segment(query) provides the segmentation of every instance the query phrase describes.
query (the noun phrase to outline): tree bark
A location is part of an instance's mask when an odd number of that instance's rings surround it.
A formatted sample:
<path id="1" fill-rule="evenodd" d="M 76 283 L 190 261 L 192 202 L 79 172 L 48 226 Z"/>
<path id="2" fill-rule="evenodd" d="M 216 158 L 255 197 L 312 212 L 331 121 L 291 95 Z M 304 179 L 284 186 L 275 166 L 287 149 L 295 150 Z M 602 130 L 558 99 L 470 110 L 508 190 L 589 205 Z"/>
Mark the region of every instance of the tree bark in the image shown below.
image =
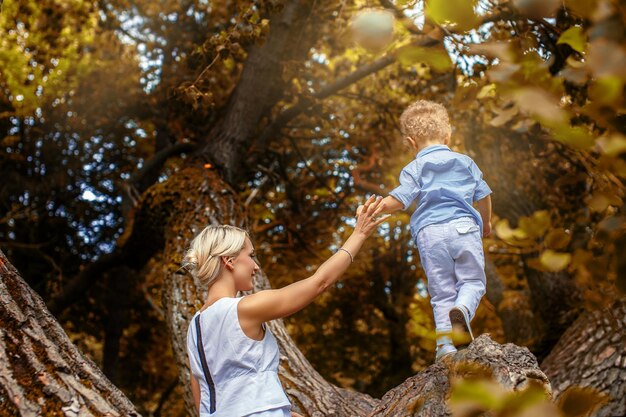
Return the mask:
<path id="1" fill-rule="evenodd" d="M 0 250 L 0 414 L 30 416 L 38 415 L 55 416 L 138 416 L 134 406 L 119 389 L 115 387 L 92 361 L 83 355 L 69 339 L 54 317 L 49 313 L 40 297 L 26 284 Z"/>
<path id="2" fill-rule="evenodd" d="M 282 76 L 284 63 L 306 56 L 312 41 L 305 36 L 307 23 L 305 18 L 312 13 L 314 2 L 304 1 L 288 1 L 281 12 L 272 18 L 270 32 L 263 46 L 255 46 L 250 51 L 239 81 L 227 104 L 224 115 L 205 139 L 205 146 L 202 152 L 221 170 L 225 178 L 230 184 L 234 184 L 242 177 L 246 155 L 256 135 L 260 120 L 269 114 L 272 108 L 284 93 L 284 83 Z"/>
<path id="3" fill-rule="evenodd" d="M 541 367 L 552 381 L 555 397 L 559 397 L 566 389 L 573 386 L 591 387 L 610 396 L 609 402 L 592 414 L 597 417 L 622 416 L 626 414 L 626 298 L 625 298 L 604 309 L 582 315 L 563 335 L 552 351 L 542 363 Z"/>
<path id="4" fill-rule="evenodd" d="M 461 378 L 480 376 L 493 379 L 506 389 L 512 391 L 524 390 L 530 382 L 539 383 L 547 393 L 551 393 L 550 383 L 544 373 L 540 370 L 536 359 L 528 349 L 511 344 L 501 345 L 493 341 L 485 334 L 477 338 L 467 349 L 460 351 L 450 359 L 433 365 L 388 392 L 370 413 L 369 417 L 407 417 L 411 416 L 430 417 L 441 417 L 451 415 L 446 403 L 451 388 L 450 381 Z"/>

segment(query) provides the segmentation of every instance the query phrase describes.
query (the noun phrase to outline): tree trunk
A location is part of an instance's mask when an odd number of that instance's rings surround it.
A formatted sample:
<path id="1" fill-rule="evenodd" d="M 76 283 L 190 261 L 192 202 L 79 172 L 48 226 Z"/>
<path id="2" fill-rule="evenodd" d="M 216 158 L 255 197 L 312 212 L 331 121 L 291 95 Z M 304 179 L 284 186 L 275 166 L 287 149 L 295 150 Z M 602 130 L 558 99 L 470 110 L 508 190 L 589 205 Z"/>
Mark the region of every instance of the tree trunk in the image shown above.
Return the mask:
<path id="1" fill-rule="evenodd" d="M 546 392 L 551 393 L 550 383 L 544 373 L 540 370 L 536 359 L 527 349 L 511 344 L 501 345 L 493 341 L 486 334 L 479 337 L 465 350 L 460 351 L 451 359 L 433 365 L 388 392 L 371 412 L 369 417 L 407 417 L 411 416 L 430 417 L 441 417 L 451 415 L 446 403 L 451 388 L 450 381 L 457 378 L 476 377 L 477 372 L 484 377 L 490 377 L 506 389 L 512 391 L 522 390 L 531 382 L 538 382 Z"/>
<path id="2" fill-rule="evenodd" d="M 604 309 L 582 315 L 563 335 L 549 355 L 543 362 L 541 367 L 552 381 L 555 397 L 559 396 L 568 388 L 574 386 L 591 387 L 610 396 L 609 402 L 592 414 L 597 417 L 622 416 L 626 415 L 626 298 Z"/>
<path id="3" fill-rule="evenodd" d="M 106 377 L 92 361 L 83 355 L 69 339 L 54 317 L 49 313 L 40 297 L 26 284 L 0 250 L 0 414 L 30 416 L 38 415 L 55 416 L 138 416 L 134 406 Z"/>
<path id="4" fill-rule="evenodd" d="M 227 104 L 224 117 L 220 119 L 205 139 L 206 146 L 203 151 L 222 172 L 227 182 L 234 184 L 244 176 L 246 157 L 252 142 L 258 133 L 259 123 L 263 117 L 267 116 L 284 93 L 285 85 L 282 76 L 284 63 L 304 58 L 314 40 L 307 37 L 307 17 L 311 15 L 315 1 L 287 1 L 281 12 L 272 18 L 270 30 L 264 45 L 251 48 L 239 81 Z"/>

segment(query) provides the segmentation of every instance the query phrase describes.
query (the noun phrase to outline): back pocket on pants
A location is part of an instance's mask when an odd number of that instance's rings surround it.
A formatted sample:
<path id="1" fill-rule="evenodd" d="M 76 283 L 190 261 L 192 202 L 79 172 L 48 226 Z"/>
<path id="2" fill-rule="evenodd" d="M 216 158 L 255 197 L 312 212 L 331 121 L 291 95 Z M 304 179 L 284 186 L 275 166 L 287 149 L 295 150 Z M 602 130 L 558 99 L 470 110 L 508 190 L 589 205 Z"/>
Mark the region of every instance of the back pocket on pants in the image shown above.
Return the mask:
<path id="1" fill-rule="evenodd" d="M 466 234 L 479 231 L 479 227 L 477 225 L 473 224 L 470 224 L 466 225 L 457 225 L 456 227 L 456 231 L 460 234 Z"/>

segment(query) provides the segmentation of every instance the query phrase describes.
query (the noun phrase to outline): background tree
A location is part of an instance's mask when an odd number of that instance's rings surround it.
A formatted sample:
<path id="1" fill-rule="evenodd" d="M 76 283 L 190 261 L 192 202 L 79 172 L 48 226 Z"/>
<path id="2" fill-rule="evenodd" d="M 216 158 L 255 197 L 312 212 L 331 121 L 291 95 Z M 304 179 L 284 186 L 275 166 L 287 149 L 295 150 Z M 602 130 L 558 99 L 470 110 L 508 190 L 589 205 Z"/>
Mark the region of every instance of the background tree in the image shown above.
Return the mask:
<path id="1" fill-rule="evenodd" d="M 388 191 L 409 156 L 399 150 L 396 118 L 407 104 L 419 97 L 443 102 L 450 110 L 455 128 L 453 143 L 478 161 L 495 193 L 496 235 L 486 241 L 490 289 L 475 324 L 479 332 L 490 331 L 497 340 L 527 345 L 542 359 L 581 312 L 607 306 L 624 291 L 623 160 L 624 12 L 619 2 L 604 0 L 589 2 L 441 2 L 379 2 L 398 16 L 395 41 L 384 51 L 374 54 L 352 46 L 347 36 L 349 18 L 366 5 L 359 2 L 176 2 L 122 1 L 76 2 L 4 2 L 0 16 L 2 65 L 0 70 L 2 139 L 0 241 L 6 254 L 43 298 L 76 344 L 95 360 L 145 414 L 180 413 L 183 385 L 177 383 L 179 367 L 186 378 L 182 340 L 188 319 L 202 298 L 188 278 L 174 273 L 189 239 L 208 223 L 224 222 L 245 225 L 254 233 L 260 260 L 273 284 L 281 286 L 310 273 L 350 229 L 352 213 L 364 193 Z M 352 279 L 285 324 L 324 379 L 378 397 L 432 361 L 433 345 L 430 313 L 415 247 L 409 242 L 406 216 L 400 214 L 368 247 L 345 279 Z M 370 397 L 332 388 L 305 361 L 278 322 L 274 325 L 286 357 L 280 372 L 294 404 L 307 412 L 365 413 L 375 403 Z M 306 379 L 318 388 L 315 394 L 303 387 Z"/>

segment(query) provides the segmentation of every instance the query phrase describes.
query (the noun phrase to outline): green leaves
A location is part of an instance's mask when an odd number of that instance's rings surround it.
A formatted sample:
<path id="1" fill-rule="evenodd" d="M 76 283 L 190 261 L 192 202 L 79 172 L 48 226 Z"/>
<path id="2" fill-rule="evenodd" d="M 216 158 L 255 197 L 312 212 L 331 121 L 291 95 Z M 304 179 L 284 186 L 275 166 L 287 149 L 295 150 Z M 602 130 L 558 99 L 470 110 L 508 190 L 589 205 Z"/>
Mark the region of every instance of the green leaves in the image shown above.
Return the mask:
<path id="1" fill-rule="evenodd" d="M 424 63 L 438 71 L 444 71 L 450 69 L 452 65 L 449 56 L 444 49 L 426 48 L 412 45 L 408 45 L 401 48 L 397 53 L 398 61 L 404 66 L 411 66 L 417 63 Z"/>
<path id="2" fill-rule="evenodd" d="M 568 29 L 562 33 L 557 42 L 557 44 L 567 44 L 571 46 L 575 50 L 582 53 L 585 52 L 586 38 L 581 27 L 574 26 Z"/>
<path id="3" fill-rule="evenodd" d="M 469 30 L 477 26 L 480 20 L 474 11 L 476 1 L 462 0 L 427 0 L 425 11 L 427 19 L 444 26 L 452 30 L 460 32 Z"/>
<path id="4" fill-rule="evenodd" d="M 448 405 L 454 417 L 470 417 L 487 413 L 496 417 L 514 417 L 531 416 L 536 417 L 557 415 L 555 407 L 550 407 L 549 397 L 544 388 L 538 384 L 529 384 L 525 389 L 518 391 L 509 390 L 493 379 L 487 378 L 478 378 L 480 379 L 461 380 L 453 386 Z M 547 411 L 547 413 L 537 413 L 539 409 Z"/>

